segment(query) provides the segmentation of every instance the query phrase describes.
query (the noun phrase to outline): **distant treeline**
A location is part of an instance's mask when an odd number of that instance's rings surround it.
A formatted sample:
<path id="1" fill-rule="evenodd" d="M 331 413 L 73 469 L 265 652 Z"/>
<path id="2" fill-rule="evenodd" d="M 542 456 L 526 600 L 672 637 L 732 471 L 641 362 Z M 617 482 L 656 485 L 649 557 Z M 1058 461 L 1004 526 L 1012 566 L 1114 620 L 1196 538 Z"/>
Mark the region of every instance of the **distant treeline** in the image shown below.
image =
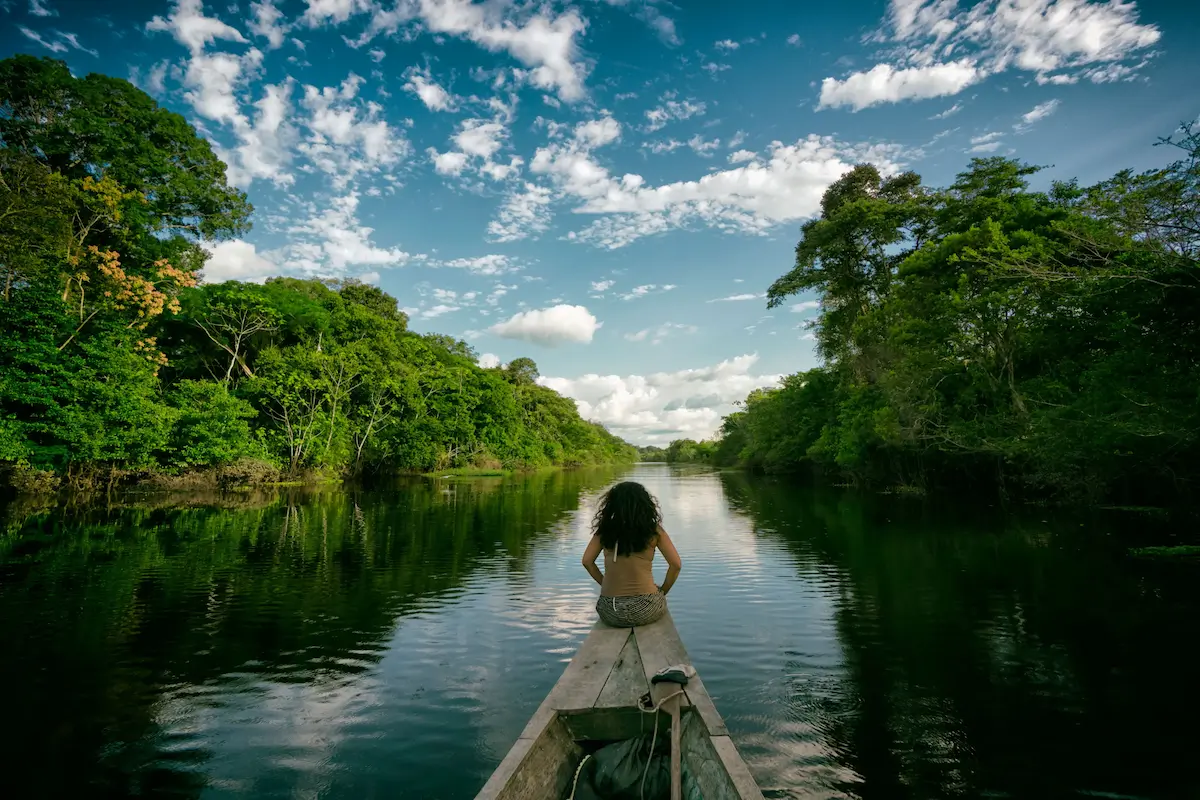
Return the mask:
<path id="1" fill-rule="evenodd" d="M 1200 471 L 1200 128 L 1186 125 L 1160 144 L 1182 155 L 1168 167 L 1139 174 L 1126 170 L 1093 187 L 1057 181 L 1046 191 L 1032 191 L 1026 180 L 1040 168 L 1007 158 L 975 159 L 948 189 L 929 189 L 913 172 L 884 177 L 873 166 L 858 166 L 825 191 L 819 216 L 803 225 L 794 268 L 769 288 L 768 303 L 773 308 L 799 292 L 817 292 L 819 307 L 808 324 L 824 366 L 786 377 L 779 388 L 752 392 L 711 443 L 675 442 L 665 452 L 665 460 L 703 460 L 776 472 L 804 471 L 861 484 L 956 487 L 966 484 L 1046 495 L 1168 502 L 1194 494 Z"/>
<path id="2" fill-rule="evenodd" d="M 225 164 L 182 117 L 164 109 L 126 81 L 95 74 L 76 79 L 61 61 L 19 56 L 0 62 L 0 428 L 0 470 L 18 484 L 54 486 L 64 474 L 77 483 L 131 477 L 203 474 L 225 482 L 250 482 L 316 473 L 338 475 L 455 468 L 513 468 L 635 461 L 636 449 L 578 415 L 574 402 L 536 383 L 537 367 L 530 359 L 517 359 L 504 368 L 481 369 L 470 346 L 449 337 L 411 333 L 395 299 L 375 287 L 352 281 L 274 279 L 264 284 L 196 285 L 207 254 L 198 242 L 245 234 L 252 210 L 243 192 L 227 185 Z"/>

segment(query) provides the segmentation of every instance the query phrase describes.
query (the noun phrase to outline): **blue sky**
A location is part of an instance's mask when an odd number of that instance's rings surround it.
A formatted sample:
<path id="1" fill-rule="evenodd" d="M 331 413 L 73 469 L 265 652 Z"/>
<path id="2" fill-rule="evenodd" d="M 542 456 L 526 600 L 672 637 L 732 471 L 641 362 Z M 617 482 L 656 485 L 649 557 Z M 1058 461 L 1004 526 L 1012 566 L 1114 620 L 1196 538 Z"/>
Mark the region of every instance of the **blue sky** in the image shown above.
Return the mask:
<path id="1" fill-rule="evenodd" d="M 361 277 L 399 298 L 415 329 L 465 337 L 490 363 L 527 355 L 538 363 L 546 383 L 579 400 L 581 412 L 638 444 L 709 435 L 747 391 L 817 363 L 803 322 L 815 315 L 811 296 L 767 312 L 762 295 L 772 280 L 789 270 L 800 224 L 815 212 L 823 189 L 858 160 L 919 172 L 931 185 L 947 184 L 974 154 L 1010 154 L 1050 167 L 1038 179 L 1101 180 L 1121 168 L 1149 169 L 1169 159 L 1153 141 L 1200 112 L 1193 76 L 1200 73 L 1200 10 L 1180 1 L 1109 3 L 1060 0 L 805 3 L 618 0 L 531 3 L 459 0 L 239 0 L 99 3 L 92 0 L 0 0 L 3 55 L 25 52 L 62 58 L 77 75 L 95 71 L 129 78 L 209 136 L 256 208 L 253 232 L 241 241 L 214 243 L 205 278 L 259 280 L 274 274 Z"/>

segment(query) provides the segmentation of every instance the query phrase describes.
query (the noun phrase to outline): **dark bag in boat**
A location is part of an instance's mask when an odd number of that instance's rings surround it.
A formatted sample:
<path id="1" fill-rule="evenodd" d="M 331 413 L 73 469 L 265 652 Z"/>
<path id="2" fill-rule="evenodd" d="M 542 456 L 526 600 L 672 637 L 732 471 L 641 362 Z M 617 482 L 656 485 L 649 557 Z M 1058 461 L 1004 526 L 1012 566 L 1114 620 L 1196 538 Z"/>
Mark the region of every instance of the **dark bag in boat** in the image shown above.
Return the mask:
<path id="1" fill-rule="evenodd" d="M 670 778 L 669 732 L 660 731 L 651 756 L 652 735 L 618 742 L 604 747 L 592 754 L 580 771 L 574 794 L 574 800 L 669 800 L 671 783 Z M 702 800 L 686 768 L 682 775 L 684 800 Z"/>

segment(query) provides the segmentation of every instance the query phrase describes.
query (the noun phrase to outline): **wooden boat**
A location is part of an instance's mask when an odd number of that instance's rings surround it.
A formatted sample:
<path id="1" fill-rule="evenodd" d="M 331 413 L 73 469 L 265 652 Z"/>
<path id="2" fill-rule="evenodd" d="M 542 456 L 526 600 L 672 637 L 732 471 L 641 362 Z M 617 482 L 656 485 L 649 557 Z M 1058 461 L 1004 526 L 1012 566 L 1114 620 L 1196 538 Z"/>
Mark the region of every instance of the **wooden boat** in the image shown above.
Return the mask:
<path id="1" fill-rule="evenodd" d="M 706 800 L 762 800 L 763 796 L 730 738 L 727 729 L 698 675 L 691 677 L 683 694 L 669 699 L 681 689 L 676 683 L 651 684 L 649 679 L 666 666 L 691 663 L 669 614 L 654 624 L 630 629 L 610 628 L 599 621 L 475 800 L 561 800 L 570 793 L 577 766 L 586 751 L 602 743 L 629 739 L 652 731 L 657 714 L 658 736 L 668 736 L 671 730 L 670 706 L 678 702 L 680 747 L 673 747 Z M 640 701 L 648 692 L 659 710 L 646 711 Z M 679 763 L 671 764 L 678 776 Z"/>

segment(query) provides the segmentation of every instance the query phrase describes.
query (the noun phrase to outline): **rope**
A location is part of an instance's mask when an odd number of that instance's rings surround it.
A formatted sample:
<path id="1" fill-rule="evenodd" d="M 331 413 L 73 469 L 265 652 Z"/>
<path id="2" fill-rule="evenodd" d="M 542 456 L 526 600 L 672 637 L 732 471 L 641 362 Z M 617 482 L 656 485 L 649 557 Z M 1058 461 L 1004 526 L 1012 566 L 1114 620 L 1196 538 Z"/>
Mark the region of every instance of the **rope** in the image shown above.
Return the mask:
<path id="1" fill-rule="evenodd" d="M 655 721 L 652 739 L 651 747 L 648 753 L 646 766 L 643 772 L 643 775 L 639 785 L 639 799 L 644 800 L 644 784 L 650 767 L 657 736 L 658 718 L 658 711 L 667 701 L 685 693 L 685 689 L 681 689 L 663 698 L 651 709 L 642 709 L 639 704 L 638 709 L 644 713 L 653 713 L 655 716 Z"/>
<path id="2" fill-rule="evenodd" d="M 574 800 L 578 782 L 583 766 L 591 756 L 590 754 L 586 754 L 576 769 L 575 773 L 570 796 L 568 800 Z"/>

